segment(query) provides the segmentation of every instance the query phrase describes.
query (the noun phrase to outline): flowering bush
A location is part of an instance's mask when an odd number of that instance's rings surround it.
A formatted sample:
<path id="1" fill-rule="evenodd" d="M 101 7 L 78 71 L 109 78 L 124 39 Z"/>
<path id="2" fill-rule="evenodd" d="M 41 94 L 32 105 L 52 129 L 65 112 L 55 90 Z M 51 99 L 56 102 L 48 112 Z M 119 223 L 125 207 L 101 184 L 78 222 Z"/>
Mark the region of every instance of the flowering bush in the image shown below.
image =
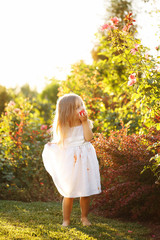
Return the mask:
<path id="1" fill-rule="evenodd" d="M 28 201 L 35 200 L 43 200 L 54 199 L 56 196 L 55 190 L 51 179 L 46 172 L 43 166 L 41 155 L 43 148 L 44 144 L 48 141 L 49 134 L 47 132 L 47 125 L 41 125 L 39 120 L 34 112 L 32 105 L 28 101 L 21 98 L 16 103 L 12 101 L 6 106 L 5 111 L 0 120 L 0 145 L 1 143 L 0 152 L 0 195 L 1 199 L 11 199 Z"/>
<path id="2" fill-rule="evenodd" d="M 145 165 L 150 165 L 150 160 L 154 153 L 147 148 L 160 140 L 160 132 L 154 129 L 150 129 L 149 134 L 140 136 L 135 134 L 127 135 L 127 128 L 123 127 L 120 131 L 112 132 L 109 138 L 105 138 L 102 133 L 95 136 L 94 144 L 100 162 L 100 166 L 102 186 L 102 194 L 94 199 L 96 205 L 100 207 L 107 217 L 129 217 L 133 219 L 139 219 L 160 218 L 160 211 L 159 207 L 160 201 L 159 197 L 160 191 L 159 185 L 155 184 L 156 178 L 148 167 L 145 172 L 143 170 Z M 156 152 L 158 154 L 160 147 L 157 147 Z"/>
<path id="3" fill-rule="evenodd" d="M 118 78 L 115 75 L 115 66 L 122 66 L 121 75 L 121 80 L 123 77 L 123 83 L 117 83 L 117 87 L 121 88 L 119 92 L 121 97 L 122 91 L 128 95 L 128 101 L 124 109 L 117 108 L 118 112 L 123 111 L 128 107 L 128 111 L 133 112 L 130 108 L 130 106 L 134 106 L 134 110 L 140 117 L 139 122 L 140 124 L 144 123 L 148 127 L 154 126 L 160 131 L 159 123 L 158 125 L 154 120 L 155 116 L 158 115 L 160 103 L 159 101 L 160 75 L 158 69 L 159 63 L 159 59 L 153 58 L 153 56 L 149 55 L 148 49 L 142 45 L 140 40 L 134 37 L 132 31 L 132 27 L 135 21 L 132 16 L 132 12 L 126 15 L 125 20 L 125 25 L 121 27 L 115 28 L 106 28 L 106 25 L 102 26 L 101 34 L 98 35 L 100 43 L 99 46 L 99 54 L 100 54 L 106 57 L 109 68 L 106 72 L 107 75 L 110 80 L 107 80 L 109 85 L 113 84 L 114 78 Z M 109 92 L 113 92 L 116 93 L 116 87 L 112 88 L 112 89 L 108 87 Z M 125 83 L 127 79 L 125 78 L 129 78 L 128 87 Z M 141 133 L 147 129 L 141 127 Z M 156 47 L 157 51 L 159 50 L 159 47 Z"/>
<path id="4" fill-rule="evenodd" d="M 113 18 L 112 17 L 110 21 L 109 21 L 101 27 L 101 29 L 102 31 L 106 29 L 110 30 L 113 29 L 117 29 L 116 25 L 117 25 L 119 21 L 120 20 L 116 17 Z"/>
<path id="5" fill-rule="evenodd" d="M 86 103 L 89 116 L 94 122 L 94 131 L 99 132 L 99 131 L 104 132 L 105 135 L 109 135 L 111 130 L 117 130 L 121 129 L 121 120 L 130 126 L 128 130 L 129 133 L 146 133 L 148 128 L 152 126 L 160 130 L 158 118 L 159 120 L 159 97 L 160 81 L 159 60 L 154 58 L 149 53 L 149 49 L 142 45 L 140 39 L 136 39 L 133 34 L 132 28 L 134 28 L 134 20 L 131 13 L 126 15 L 124 21 L 125 25 L 120 24 L 120 20 L 116 17 L 112 18 L 103 25 L 99 33 L 97 33 L 98 43 L 95 50 L 98 56 L 91 66 L 82 62 L 82 61 L 73 65 L 72 70 L 66 81 L 63 82 L 60 88 L 59 95 L 60 96 L 66 93 L 74 92 L 80 95 Z"/>

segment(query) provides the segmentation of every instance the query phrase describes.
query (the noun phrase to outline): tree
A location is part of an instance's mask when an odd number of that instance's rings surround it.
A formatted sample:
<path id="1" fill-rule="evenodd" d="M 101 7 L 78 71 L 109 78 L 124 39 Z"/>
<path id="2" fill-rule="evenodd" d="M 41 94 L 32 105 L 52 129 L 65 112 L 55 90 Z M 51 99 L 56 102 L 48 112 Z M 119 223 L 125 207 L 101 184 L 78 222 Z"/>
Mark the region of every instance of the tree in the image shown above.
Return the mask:
<path id="1" fill-rule="evenodd" d="M 0 85 L 0 117 L 3 111 L 4 111 L 5 105 L 8 101 L 9 103 L 10 97 L 9 93 L 8 93 L 6 88 L 5 87 Z"/>
<path id="2" fill-rule="evenodd" d="M 49 80 L 50 82 L 51 83 L 47 84 L 40 94 L 39 94 L 37 99 L 38 103 L 38 104 L 35 103 L 37 109 L 39 113 L 39 116 L 43 124 L 47 124 L 51 125 L 52 124 L 54 112 L 56 107 L 56 103 L 58 96 L 57 97 L 59 87 L 60 85 L 60 81 L 59 81 L 54 78 L 53 78 Z"/>
<path id="3" fill-rule="evenodd" d="M 23 98 L 27 98 L 31 100 L 34 98 L 36 98 L 38 93 L 36 90 L 31 90 L 30 86 L 28 86 L 30 85 L 26 83 L 26 84 L 21 87 L 20 90 L 19 94 L 21 94 L 25 97 Z"/>
<path id="4" fill-rule="evenodd" d="M 50 103 L 55 104 L 56 104 L 57 99 L 58 89 L 60 85 L 60 82 L 54 78 L 52 78 L 51 80 L 50 78 L 50 83 L 46 85 L 41 94 L 40 93 L 41 99 L 47 99 Z"/>
<path id="5" fill-rule="evenodd" d="M 108 24 L 112 24 L 112 22 L 110 21 L 107 20 L 115 17 L 118 18 L 118 27 L 123 28 L 125 25 L 125 15 L 126 17 L 127 13 L 132 12 L 132 2 L 129 0 L 110 0 L 108 6 L 106 10 L 106 14 L 107 18 L 105 16 L 104 20 L 105 22 L 108 21 Z M 102 60 L 108 60 L 108 57 L 104 55 L 102 50 L 101 52 L 101 46 L 99 41 L 98 43 L 96 43 L 91 52 L 93 60 L 95 61 Z M 136 26 L 135 23 L 131 30 L 133 35 L 134 35 L 136 30 Z M 110 40 L 107 35 L 105 35 L 106 39 L 106 43 L 108 40 L 108 48 L 110 48 Z M 96 34 L 98 37 L 99 33 L 100 35 L 104 36 L 103 32 L 101 31 L 100 31 Z M 134 19 L 136 15 L 134 13 Z M 108 1 L 107 2 L 108 4 Z"/>
<path id="6" fill-rule="evenodd" d="M 106 10 L 108 14 L 107 15 L 110 20 L 111 17 L 115 17 L 115 16 L 120 19 L 119 26 L 123 27 L 125 23 L 124 19 L 128 12 L 132 12 L 132 5 L 131 1 L 125 0 L 111 0 L 110 3 L 110 7 Z"/>

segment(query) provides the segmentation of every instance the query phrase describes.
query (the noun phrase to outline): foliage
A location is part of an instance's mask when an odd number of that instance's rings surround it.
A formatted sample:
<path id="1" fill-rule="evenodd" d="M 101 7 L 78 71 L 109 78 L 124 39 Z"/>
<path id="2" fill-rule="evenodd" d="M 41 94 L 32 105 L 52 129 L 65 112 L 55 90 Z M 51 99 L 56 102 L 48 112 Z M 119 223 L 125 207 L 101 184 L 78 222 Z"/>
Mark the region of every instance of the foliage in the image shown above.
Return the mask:
<path id="1" fill-rule="evenodd" d="M 19 98 L 21 99 L 17 99 L 17 103 L 10 101 L 5 110 L 5 112 L 2 116 L 0 122 L 0 141 L 1 145 L 0 150 L 0 193 L 1 199 L 14 199 L 27 201 L 32 200 L 46 200 L 46 191 L 47 193 L 47 198 L 53 199 L 57 196 L 53 196 L 54 190 L 53 186 L 52 181 L 46 172 L 43 166 L 42 161 L 41 155 L 42 151 L 44 145 L 47 141 L 49 134 L 46 132 L 47 126 L 42 126 L 34 111 L 32 106 L 27 99 Z"/>
<path id="2" fill-rule="evenodd" d="M 134 219 L 160 219 L 160 212 L 159 207 L 160 201 L 159 197 L 160 190 L 159 185 L 155 185 L 156 178 L 150 170 L 149 168 L 144 171 L 142 171 L 145 165 L 150 165 L 150 160 L 153 154 L 147 147 L 159 141 L 160 141 L 160 132 L 152 128 L 147 135 L 135 135 L 137 134 L 127 135 L 127 128 L 123 128 L 119 131 L 113 131 L 108 139 L 102 134 L 98 134 L 94 142 L 98 157 L 100 161 L 100 166 L 102 181 L 102 193 L 99 199 L 95 200 L 97 205 L 102 208 L 107 217 L 128 217 Z M 156 147 L 154 155 L 160 153 L 160 147 Z"/>
<path id="3" fill-rule="evenodd" d="M 24 84 L 20 89 L 19 93 L 18 94 L 18 95 L 23 97 L 26 98 L 30 99 L 31 102 L 32 100 L 32 99 L 36 98 L 38 94 L 39 93 L 35 90 L 32 90 L 29 85 L 30 84 Z"/>
<path id="4" fill-rule="evenodd" d="M 56 107 L 55 104 L 53 104 L 46 99 L 42 100 L 38 94 L 37 100 L 36 98 L 33 103 L 32 103 L 34 111 L 35 111 L 39 119 L 41 124 L 47 125 L 50 126 L 52 125 L 54 112 Z"/>
<path id="5" fill-rule="evenodd" d="M 108 1 L 109 0 L 105 1 L 107 5 L 106 11 L 107 19 L 105 17 L 105 21 L 108 21 L 106 20 L 110 19 L 115 16 L 120 20 L 119 23 L 119 27 L 123 27 L 125 24 L 125 16 L 128 12 L 132 12 L 132 6 L 131 1 L 125 0 L 112 0 Z M 96 42 L 91 52 L 92 56 L 92 57 L 94 61 L 103 60 L 107 59 L 107 57 L 101 53 L 99 55 L 101 42 L 99 41 L 97 42 Z M 101 31 L 101 29 L 99 29 L 98 33 L 100 34 L 104 34 Z M 132 32 L 135 32 L 136 26 L 134 26 L 134 30 L 132 27 Z"/>
<path id="6" fill-rule="evenodd" d="M 118 21 L 116 24 L 112 20 L 113 24 L 111 29 L 108 24 L 103 25 L 103 30 L 106 31 L 106 36 L 102 36 L 101 40 L 101 49 L 103 53 L 108 59 L 107 63 L 112 62 L 109 64 L 111 67 L 109 73 L 113 74 L 113 64 L 117 65 L 119 64 L 124 66 L 124 74 L 121 70 L 122 77 L 124 75 L 129 77 L 128 88 L 126 88 L 127 85 L 122 84 L 124 93 L 127 94 L 128 100 L 124 106 L 117 109 L 119 117 L 121 116 L 125 124 L 127 119 L 125 119 L 123 113 L 125 112 L 126 116 L 132 114 L 133 118 L 134 119 L 130 119 L 130 123 L 136 124 L 131 126 L 134 131 L 132 132 L 147 133 L 147 129 L 153 126 L 158 130 L 160 130 L 160 111 L 159 113 L 160 105 L 160 97 L 159 93 L 160 85 L 160 74 L 159 63 L 158 58 L 154 59 L 147 51 L 145 47 L 141 45 L 140 40 L 133 38 L 130 30 L 135 20 L 133 18 L 131 12 L 125 17 L 126 25 L 121 29 L 117 28 Z M 154 170 L 158 168 L 158 155 L 152 167 L 155 174 L 156 174 Z M 112 56 L 110 55 L 111 51 L 108 51 L 108 45 L 112 51 Z M 112 87 L 109 91 L 112 89 L 116 92 L 116 89 Z M 110 78 L 112 85 L 112 75 Z"/>
<path id="7" fill-rule="evenodd" d="M 81 96 L 84 101 L 86 106 L 88 110 L 89 117 L 93 120 L 97 121 L 100 115 L 100 104 L 102 104 L 103 93 L 101 83 L 102 85 L 102 77 L 99 72 L 97 68 L 96 70 L 96 65 L 87 65 L 82 61 L 72 66 L 72 71 L 70 76 L 68 76 L 66 81 L 64 81 L 59 89 L 59 96 L 62 96 L 63 94 L 73 92 Z"/>
<path id="8" fill-rule="evenodd" d="M 40 95 L 41 99 L 46 99 L 53 104 L 56 104 L 57 99 L 58 89 L 60 85 L 59 81 L 53 78 L 51 80 L 50 78 L 50 83 L 46 85 L 44 89 L 43 90 Z"/>
<path id="9" fill-rule="evenodd" d="M 5 87 L 0 85 L 0 117 L 3 111 L 4 111 L 5 105 L 8 101 L 9 103 L 10 97 L 10 96 L 6 88 Z"/>
<path id="10" fill-rule="evenodd" d="M 56 103 L 58 96 L 57 97 L 58 92 L 58 89 L 60 85 L 60 82 L 54 78 L 53 78 L 49 80 L 51 82 L 49 83 L 48 83 L 39 95 L 37 99 L 38 101 L 38 105 L 35 101 L 34 105 L 36 108 L 42 123 L 50 125 L 52 124 L 54 112 L 56 107 Z"/>
<path id="11" fill-rule="evenodd" d="M 120 96 L 123 94 L 127 95 L 128 100 L 124 107 L 118 107 L 117 110 L 120 114 L 121 110 L 126 114 L 130 109 L 131 115 L 132 113 L 135 119 L 134 112 L 138 115 L 140 115 L 139 118 L 140 126 L 143 122 L 148 127 L 154 126 L 159 130 L 159 123 L 155 123 L 155 116 L 159 114 L 160 97 L 159 96 L 160 82 L 159 61 L 155 59 L 148 53 L 146 48 L 142 45 L 139 39 L 133 38 L 132 33 L 130 30 L 132 27 L 135 20 L 132 18 L 132 14 L 130 12 L 125 18 L 126 25 L 122 29 L 118 27 L 118 25 L 113 22 L 112 29 L 110 29 L 104 25 L 103 28 L 105 32 L 105 36 L 100 37 L 101 46 L 100 46 L 102 54 L 106 56 L 108 60 L 107 63 L 108 68 L 103 70 L 106 76 L 107 76 L 105 80 L 108 85 L 107 89 L 109 93 L 112 92 L 118 96 L 118 100 L 120 100 Z M 131 84 L 128 79 L 133 73 L 136 77 L 135 78 L 135 82 Z M 115 67 L 118 67 L 119 73 L 115 71 Z"/>
<path id="12" fill-rule="evenodd" d="M 152 142 L 147 149 L 148 150 L 152 152 L 153 153 L 153 157 L 151 157 L 150 162 L 147 166 L 145 166 L 142 172 L 142 174 L 145 170 L 150 169 L 153 173 L 154 175 L 157 179 L 156 184 L 160 184 L 160 153 L 159 155 L 160 151 L 160 141 L 158 138 L 157 141 Z M 154 137 L 152 136 L 148 137 L 151 139 Z"/>
<path id="13" fill-rule="evenodd" d="M 125 15 L 129 12 L 133 11 L 132 10 L 132 6 L 131 1 L 127 0 L 111 0 L 110 2 L 110 6 L 106 9 L 108 17 L 110 18 L 114 16 L 118 17 L 121 21 L 120 20 L 120 25 L 123 26 L 124 22 Z"/>
<path id="14" fill-rule="evenodd" d="M 61 226 L 62 220 L 61 204 L 53 202 L 44 203 L 42 202 L 26 203 L 11 201 L 0 201 L 0 227 L 1 239 L 5 239 L 9 240 L 18 239 L 30 240 L 43 239 L 59 239 L 68 240 L 72 239 L 83 240 L 97 240 L 95 239 L 103 240 L 110 239 L 121 240 L 128 239 L 141 240 L 145 240 L 149 235 L 151 230 L 143 226 L 138 223 L 129 222 L 125 222 L 104 218 L 101 216 L 97 216 L 91 213 L 89 217 L 93 224 L 91 227 L 86 227 L 81 224 L 80 219 L 80 211 L 79 202 L 74 202 L 74 205 L 71 218 L 71 226 L 66 228 Z"/>
<path id="15" fill-rule="evenodd" d="M 130 12 L 125 18 L 125 25 L 121 27 L 118 18 L 113 18 L 102 27 L 102 33 L 96 34 L 99 41 L 99 54 L 103 56 L 102 60 L 96 61 L 92 65 L 88 65 L 81 61 L 81 62 L 72 66 L 72 70 L 66 81 L 63 82 L 60 91 L 59 95 L 70 92 L 74 92 L 82 96 L 87 104 L 89 115 L 95 122 L 95 131 L 102 131 L 109 135 L 110 130 L 119 130 L 121 127 L 121 119 L 126 124 L 130 125 L 129 133 L 147 133 L 146 129 L 154 126 L 159 130 L 159 113 L 160 97 L 159 96 L 160 82 L 159 58 L 155 59 L 148 53 L 148 49 L 142 45 L 140 40 L 134 37 L 131 30 L 134 25 L 134 20 Z"/>

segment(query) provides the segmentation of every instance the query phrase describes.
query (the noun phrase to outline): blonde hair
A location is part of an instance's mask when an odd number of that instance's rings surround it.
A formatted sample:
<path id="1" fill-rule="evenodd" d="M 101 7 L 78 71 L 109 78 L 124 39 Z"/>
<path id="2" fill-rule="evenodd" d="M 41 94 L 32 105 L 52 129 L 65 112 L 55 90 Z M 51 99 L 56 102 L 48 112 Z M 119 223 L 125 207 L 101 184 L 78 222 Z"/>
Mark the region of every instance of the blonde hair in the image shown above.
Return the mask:
<path id="1" fill-rule="evenodd" d="M 76 102 L 79 101 L 82 103 L 84 110 L 85 108 L 85 106 L 83 101 L 79 95 L 73 93 L 71 94 L 66 94 L 58 99 L 56 107 L 56 111 L 54 120 L 53 125 L 53 140 L 59 144 L 63 144 L 64 142 L 64 140 L 68 131 L 69 127 L 73 127 L 74 125 L 75 118 Z"/>

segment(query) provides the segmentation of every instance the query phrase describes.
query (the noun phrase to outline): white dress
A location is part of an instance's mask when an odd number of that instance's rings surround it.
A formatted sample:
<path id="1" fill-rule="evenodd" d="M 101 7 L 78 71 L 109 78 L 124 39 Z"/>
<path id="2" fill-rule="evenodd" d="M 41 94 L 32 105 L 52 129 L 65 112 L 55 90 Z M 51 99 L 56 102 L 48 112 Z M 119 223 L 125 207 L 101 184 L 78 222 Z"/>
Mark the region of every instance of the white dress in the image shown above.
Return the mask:
<path id="1" fill-rule="evenodd" d="M 93 146 L 90 142 L 85 141 L 83 131 L 83 125 L 74 127 L 70 128 L 67 137 L 64 142 L 64 146 L 62 147 L 56 144 L 46 144 L 43 151 L 42 155 L 43 161 L 45 168 L 52 178 L 56 187 L 61 195 L 65 197 L 72 198 L 83 197 L 101 193 L 100 175 L 99 170 L 99 166 L 95 150 Z"/>

